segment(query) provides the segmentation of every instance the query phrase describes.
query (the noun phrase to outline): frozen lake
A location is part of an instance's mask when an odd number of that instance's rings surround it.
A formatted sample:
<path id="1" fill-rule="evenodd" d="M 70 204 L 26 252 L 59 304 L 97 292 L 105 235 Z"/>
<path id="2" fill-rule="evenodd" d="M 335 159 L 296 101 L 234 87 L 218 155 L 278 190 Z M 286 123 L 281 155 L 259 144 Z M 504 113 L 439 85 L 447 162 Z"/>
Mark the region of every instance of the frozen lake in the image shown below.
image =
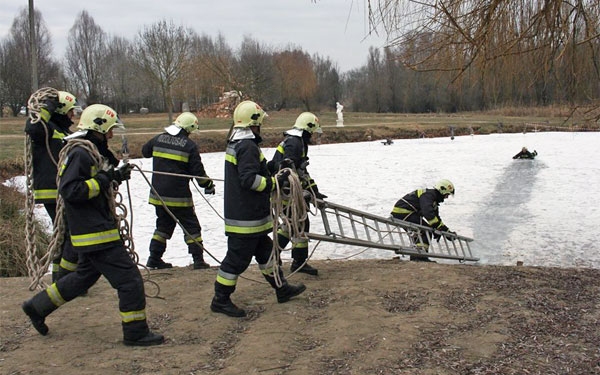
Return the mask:
<path id="1" fill-rule="evenodd" d="M 310 164 L 308 169 L 329 201 L 387 218 L 396 200 L 414 189 L 432 186 L 438 179 L 447 178 L 455 184 L 456 194 L 441 205 L 440 215 L 451 230 L 475 239 L 471 244 L 474 255 L 480 258 L 480 264 L 514 265 L 519 260 L 530 266 L 588 267 L 600 268 L 600 246 L 597 239 L 600 216 L 599 204 L 595 200 L 596 188 L 600 188 L 600 164 L 598 157 L 600 133 L 519 133 L 437 138 L 394 140 L 393 145 L 385 146 L 379 141 L 311 146 L 309 150 Z M 193 190 L 197 213 L 203 228 L 205 247 L 220 261 L 226 253 L 226 239 L 221 218 L 223 211 L 223 182 L 216 181 L 217 195 L 205 196 Z M 136 251 L 144 265 L 148 256 L 148 247 L 154 228 L 154 207 L 147 204 L 149 188 L 141 174 L 134 172 L 130 185 L 133 208 L 133 233 Z M 389 258 L 396 255 L 389 251 L 355 247 L 321 242 L 312 256 L 316 259 L 337 259 L 351 257 L 355 259 Z M 181 230 L 177 228 L 164 256 L 166 261 L 182 267 L 191 263 Z M 201 154 L 207 173 L 215 179 L 223 179 L 224 152 Z M 535 160 L 515 160 L 511 158 L 524 146 L 539 153 Z M 319 216 L 311 216 L 311 232 L 324 234 Z M 143 170 L 151 170 L 151 159 L 133 159 Z M 270 160 L 275 150 L 271 148 L 263 148 L 264 155 Z M 210 264 L 217 265 L 217 261 L 205 257 Z M 124 184 L 120 191 L 127 196 Z M 315 243 L 311 242 L 311 252 Z"/>

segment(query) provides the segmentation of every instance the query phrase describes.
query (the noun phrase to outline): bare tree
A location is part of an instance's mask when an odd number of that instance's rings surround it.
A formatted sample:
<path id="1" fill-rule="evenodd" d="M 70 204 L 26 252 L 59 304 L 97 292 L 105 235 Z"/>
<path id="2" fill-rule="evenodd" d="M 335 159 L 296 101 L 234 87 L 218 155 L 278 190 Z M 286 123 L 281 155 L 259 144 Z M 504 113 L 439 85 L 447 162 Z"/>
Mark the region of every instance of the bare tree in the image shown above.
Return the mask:
<path id="1" fill-rule="evenodd" d="M 335 108 L 335 103 L 338 102 L 343 101 L 342 92 L 342 81 L 337 64 L 331 61 L 330 58 L 324 58 L 315 53 L 312 58 L 317 85 L 315 96 L 315 102 L 330 109 Z"/>
<path id="2" fill-rule="evenodd" d="M 165 106 L 167 110 L 169 118 L 169 122 L 173 122 L 173 94 L 172 90 L 176 82 L 180 77 L 185 66 L 188 61 L 195 33 L 190 29 L 174 25 L 172 21 L 163 20 L 145 28 L 137 34 L 135 45 L 135 57 L 137 61 L 160 87 Z"/>
<path id="3" fill-rule="evenodd" d="M 272 48 L 255 40 L 250 37 L 246 36 L 243 40 L 237 54 L 237 62 L 234 68 L 234 73 L 240 85 L 238 91 L 243 93 L 244 98 L 254 100 L 259 103 L 266 109 L 272 108 L 278 101 L 279 96 L 273 86 L 273 55 Z"/>
<path id="4" fill-rule="evenodd" d="M 452 73 L 452 82 L 459 85 L 468 80 L 470 85 L 478 85 L 482 105 L 492 103 L 502 89 L 514 88 L 521 93 L 533 87 L 535 103 L 544 104 L 559 100 L 582 102 L 598 96 L 598 84 L 589 85 L 589 77 L 600 77 L 599 41 L 600 37 L 600 3 L 596 0 L 577 0 L 570 2 L 559 0 L 491 0 L 367 0 L 371 27 L 384 29 L 399 53 L 395 57 L 406 66 L 419 71 Z"/>
<path id="5" fill-rule="evenodd" d="M 29 40 L 30 30 L 27 8 L 23 8 L 15 18 L 12 25 L 7 38 L 2 45 L 2 54 L 0 70 L 0 83 L 4 91 L 10 96 L 3 104 L 9 105 L 15 117 L 21 106 L 25 106 L 31 93 L 31 72 L 27 67 L 31 66 L 32 58 L 36 58 L 38 66 L 39 84 L 45 86 L 56 86 L 60 75 L 60 70 L 58 64 L 52 57 L 52 45 L 49 31 L 39 11 L 34 11 L 34 22 L 36 30 L 36 36 L 37 54 L 31 52 Z"/>
<path id="6" fill-rule="evenodd" d="M 66 54 L 67 74 L 75 83 L 78 90 L 83 96 L 88 104 L 96 103 L 100 101 L 104 90 L 103 83 L 103 73 L 105 72 L 106 56 L 106 34 L 99 25 L 97 25 L 92 17 L 85 10 L 80 13 L 69 32 L 67 49 Z"/>

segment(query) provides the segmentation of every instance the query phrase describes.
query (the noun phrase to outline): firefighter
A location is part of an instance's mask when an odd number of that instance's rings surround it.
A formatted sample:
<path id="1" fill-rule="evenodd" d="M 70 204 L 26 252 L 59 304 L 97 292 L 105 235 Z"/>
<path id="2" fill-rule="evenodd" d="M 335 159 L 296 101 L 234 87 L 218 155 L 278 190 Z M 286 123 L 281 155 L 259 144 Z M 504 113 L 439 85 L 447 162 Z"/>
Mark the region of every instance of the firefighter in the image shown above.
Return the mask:
<path id="1" fill-rule="evenodd" d="M 123 127 L 115 111 L 109 107 L 98 103 L 86 108 L 82 113 L 78 127 L 79 131 L 67 137 L 66 156 L 61 158 L 59 170 L 59 192 L 63 199 L 71 236 L 71 241 L 79 256 L 79 261 L 76 271 L 68 274 L 23 303 L 22 309 L 29 317 L 35 329 L 42 335 L 48 334 L 48 327 L 45 322 L 45 318 L 63 304 L 75 298 L 95 283 L 102 274 L 117 291 L 125 345 L 136 346 L 145 346 L 161 344 L 164 340 L 164 336 L 150 332 L 146 319 L 144 286 L 141 274 L 129 254 L 120 235 L 114 209 L 114 199 L 113 192 L 115 184 L 130 178 L 131 166 L 126 164 L 116 170 L 108 161 L 106 153 L 100 146 L 113 136 L 113 127 Z"/>
<path id="2" fill-rule="evenodd" d="M 210 306 L 212 311 L 234 317 L 246 317 L 245 310 L 236 306 L 229 297 L 235 290 L 238 278 L 247 268 L 254 257 L 263 275 L 276 292 L 277 302 L 283 303 L 304 292 L 306 288 L 303 284 L 295 285 L 289 284 L 279 269 L 278 276 L 281 282 L 280 287 L 276 281 L 271 254 L 273 243 L 268 234 L 273 228 L 270 206 L 270 193 L 275 189 L 276 179 L 270 176 L 265 158 L 259 146 L 262 139 L 260 135 L 260 127 L 266 114 L 259 105 L 251 101 L 243 101 L 235 109 L 233 115 L 234 124 L 228 139 L 225 158 L 224 208 L 225 222 L 225 233 L 228 238 L 228 250 L 220 266 L 215 283 L 215 293 Z M 289 177 L 289 171 L 284 171 L 277 177 L 281 183 Z"/>
<path id="3" fill-rule="evenodd" d="M 433 188 L 419 189 L 407 194 L 402 198 L 396 202 L 391 214 L 393 218 L 421 225 L 426 225 L 438 231 L 454 233 L 449 231 L 448 227 L 444 224 L 439 214 L 439 205 L 447 198 L 455 193 L 454 185 L 448 179 L 442 179 L 437 182 Z M 417 233 L 413 236 L 413 240 L 416 246 L 427 252 L 429 247 L 429 236 L 425 233 Z M 415 261 L 433 262 L 428 257 L 416 256 L 410 256 L 410 260 Z M 434 232 L 433 236 L 438 240 L 441 236 Z"/>
<path id="4" fill-rule="evenodd" d="M 202 240 L 200 223 L 195 212 L 193 199 L 189 186 L 191 177 L 186 177 L 154 173 L 152 179 L 152 184 L 156 192 L 150 190 L 149 204 L 154 205 L 156 213 L 156 228 L 152 237 L 149 248 L 150 253 L 146 266 L 150 268 L 159 269 L 171 268 L 172 264 L 163 261 L 162 257 L 167 248 L 167 240 L 171 238 L 177 223 L 171 214 L 180 222 L 186 232 L 184 238 L 193 259 L 193 269 L 205 269 L 211 267 L 204 261 Z M 164 172 L 197 177 L 198 184 L 204 188 L 204 193 L 214 195 L 215 191 L 214 183 L 206 174 L 197 145 L 188 135 L 198 129 L 198 118 L 190 112 L 184 112 L 176 118 L 173 124 L 165 128 L 165 132 L 154 137 L 142 146 L 142 155 L 147 158 L 153 157 L 153 172 Z"/>
<path id="5" fill-rule="evenodd" d="M 24 131 L 30 137 L 32 145 L 32 168 L 34 195 L 35 203 L 42 204 L 54 224 L 56 215 L 56 202 L 58 193 L 56 181 L 57 173 L 57 164 L 59 157 L 59 153 L 63 146 L 63 138 L 72 133 L 70 128 L 73 123 L 74 110 L 78 107 L 76 97 L 71 93 L 64 91 L 58 91 L 58 97 L 48 97 L 44 100 L 40 113 L 40 120 L 34 123 L 30 118 L 26 122 Z M 52 263 L 52 282 L 76 269 L 77 263 L 77 253 L 73 250 L 69 238 L 69 232 L 65 229 L 63 245 Z"/>
<path id="6" fill-rule="evenodd" d="M 302 184 L 307 202 L 309 202 L 314 192 L 315 197 L 319 199 L 327 198 L 327 196 L 319 192 L 318 187 L 307 171 L 307 167 L 309 163 L 308 152 L 309 145 L 312 144 L 312 136 L 315 132 L 322 133 L 318 117 L 312 113 L 308 112 L 304 112 L 298 116 L 292 128 L 284 133 L 284 139 L 278 146 L 273 158 L 269 163 L 269 168 L 273 174 L 288 164 L 292 164 L 293 169 L 297 172 Z M 308 238 L 300 238 L 293 241 L 291 255 L 293 260 L 291 266 L 291 272 L 295 271 L 305 273 L 311 275 L 318 275 L 318 270 L 307 263 L 305 263 L 308 257 Z M 277 240 L 280 248 L 284 248 L 290 241 L 290 236 L 288 228 L 280 227 L 277 234 Z M 309 220 L 307 216 L 304 222 L 304 232 L 308 232 L 310 228 Z"/>

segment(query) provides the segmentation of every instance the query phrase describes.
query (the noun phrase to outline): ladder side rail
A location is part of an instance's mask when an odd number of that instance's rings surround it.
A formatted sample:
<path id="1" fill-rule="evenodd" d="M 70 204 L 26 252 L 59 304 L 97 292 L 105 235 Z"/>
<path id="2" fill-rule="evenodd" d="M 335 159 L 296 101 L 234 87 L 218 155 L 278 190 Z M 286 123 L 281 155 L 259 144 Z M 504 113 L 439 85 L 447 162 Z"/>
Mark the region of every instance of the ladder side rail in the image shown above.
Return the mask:
<path id="1" fill-rule="evenodd" d="M 424 251 L 416 249 L 414 238 L 415 233 L 420 242 L 425 235 L 429 240 L 431 250 L 430 255 L 441 258 L 476 261 L 480 259 L 474 257 L 469 244 L 474 239 L 447 232 L 438 232 L 443 238 L 443 242 L 435 241 L 433 237 L 435 230 L 429 226 L 412 223 L 390 217 L 386 218 L 336 204 L 320 200 L 319 207 L 327 235 L 332 236 L 346 244 L 358 244 L 369 247 L 376 247 L 395 250 L 402 249 L 404 254 L 415 254 L 422 255 Z M 335 215 L 340 233 L 334 233 L 331 226 L 329 215 Z M 384 237 L 380 224 L 385 224 L 387 231 Z M 373 234 L 371 230 L 380 238 L 378 242 L 373 242 Z M 369 241 L 361 240 L 358 235 L 362 235 L 362 230 Z M 448 237 L 456 238 L 451 247 L 448 243 Z M 346 233 L 351 231 L 355 242 Z M 385 242 L 389 236 L 391 244 Z M 379 242 L 382 246 L 372 246 Z M 394 240 L 396 234 L 399 244 Z"/>
<path id="2" fill-rule="evenodd" d="M 423 253 L 418 251 L 413 248 L 399 247 L 386 244 L 381 244 L 369 242 L 364 240 L 338 237 L 332 237 L 320 234 L 312 233 L 306 233 L 309 239 L 343 244 L 371 248 L 376 248 L 393 251 L 398 254 L 409 255 L 423 255 Z M 467 258 L 459 256 L 436 254 L 436 258 L 463 261 L 478 261 L 478 258 Z"/>

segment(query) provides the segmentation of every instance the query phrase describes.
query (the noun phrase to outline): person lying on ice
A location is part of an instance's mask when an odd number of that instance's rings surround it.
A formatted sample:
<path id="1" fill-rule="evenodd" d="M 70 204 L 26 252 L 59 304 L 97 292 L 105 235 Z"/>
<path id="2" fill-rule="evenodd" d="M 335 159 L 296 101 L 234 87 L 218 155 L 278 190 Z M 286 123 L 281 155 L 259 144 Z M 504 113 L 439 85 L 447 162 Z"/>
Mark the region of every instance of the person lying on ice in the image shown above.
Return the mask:
<path id="1" fill-rule="evenodd" d="M 526 148 L 528 147 L 523 147 L 521 151 L 515 155 L 514 154 L 513 159 L 534 159 L 537 154 L 538 154 L 536 150 L 535 150 L 532 152 L 531 152 Z"/>

